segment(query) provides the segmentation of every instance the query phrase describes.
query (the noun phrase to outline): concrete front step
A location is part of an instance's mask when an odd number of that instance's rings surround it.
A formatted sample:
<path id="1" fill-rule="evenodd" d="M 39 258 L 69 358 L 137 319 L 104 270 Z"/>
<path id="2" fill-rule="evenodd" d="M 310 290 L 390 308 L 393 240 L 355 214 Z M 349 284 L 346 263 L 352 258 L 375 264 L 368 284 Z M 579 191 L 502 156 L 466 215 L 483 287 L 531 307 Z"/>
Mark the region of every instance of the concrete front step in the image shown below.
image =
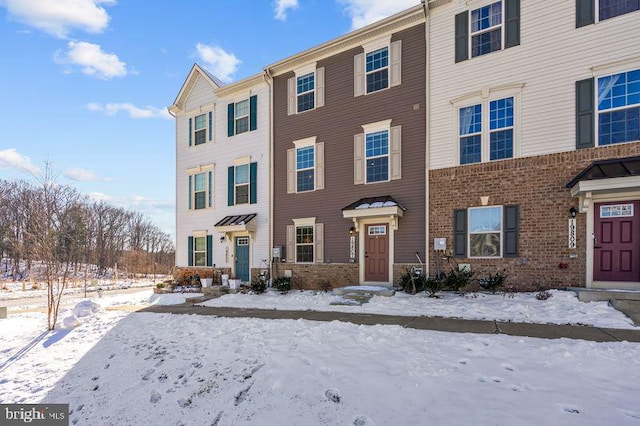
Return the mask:
<path id="1" fill-rule="evenodd" d="M 338 287 L 333 289 L 333 294 L 337 296 L 343 296 L 349 294 L 355 294 L 372 297 L 375 296 L 379 296 L 390 297 L 395 295 L 395 291 L 392 288 L 380 286 L 347 286 L 343 287 Z"/>
<path id="2" fill-rule="evenodd" d="M 631 300 L 640 301 L 640 291 L 624 290 L 614 290 L 600 289 L 582 288 L 572 287 L 567 289 L 573 291 L 577 294 L 579 300 L 584 302 L 597 301 L 622 300 Z"/>
<path id="3" fill-rule="evenodd" d="M 613 299 L 609 301 L 613 307 L 623 313 L 633 321 L 635 326 L 640 326 L 640 300 L 621 300 Z"/>

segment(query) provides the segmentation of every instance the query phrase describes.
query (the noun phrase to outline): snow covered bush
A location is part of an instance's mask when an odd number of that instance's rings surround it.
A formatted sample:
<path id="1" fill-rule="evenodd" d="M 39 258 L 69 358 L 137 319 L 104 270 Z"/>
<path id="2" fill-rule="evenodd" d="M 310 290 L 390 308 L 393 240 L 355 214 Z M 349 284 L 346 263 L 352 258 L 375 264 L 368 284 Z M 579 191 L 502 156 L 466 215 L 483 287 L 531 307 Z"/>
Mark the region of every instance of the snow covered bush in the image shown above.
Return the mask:
<path id="1" fill-rule="evenodd" d="M 488 277 L 483 277 L 478 279 L 478 284 L 484 289 L 489 291 L 494 294 L 504 286 L 507 276 L 504 271 L 498 271 L 494 274 L 489 274 Z"/>
<path id="2" fill-rule="evenodd" d="M 267 284 L 266 282 L 260 279 L 260 277 L 253 277 L 251 281 L 251 287 L 252 291 L 256 294 L 262 294 L 266 290 Z M 275 284 L 275 279 L 274 281 L 274 286 Z"/>
<path id="3" fill-rule="evenodd" d="M 291 283 L 292 285 L 291 278 L 289 277 L 278 277 L 273 280 L 273 285 L 277 290 L 281 292 L 281 294 L 286 294 L 291 288 Z"/>

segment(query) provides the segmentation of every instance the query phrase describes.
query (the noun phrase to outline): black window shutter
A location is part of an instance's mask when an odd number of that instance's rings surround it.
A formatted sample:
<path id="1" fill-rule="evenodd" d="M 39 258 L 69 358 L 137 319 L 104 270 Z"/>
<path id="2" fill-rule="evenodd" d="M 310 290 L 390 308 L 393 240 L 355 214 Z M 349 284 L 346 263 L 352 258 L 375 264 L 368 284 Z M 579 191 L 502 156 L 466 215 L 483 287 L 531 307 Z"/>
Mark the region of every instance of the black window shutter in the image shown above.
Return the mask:
<path id="1" fill-rule="evenodd" d="M 576 82 L 576 149 L 590 148 L 595 146 L 595 133 L 594 124 L 595 116 L 594 77 Z"/>
<path id="2" fill-rule="evenodd" d="M 213 118 L 211 110 L 208 114 L 208 128 L 209 132 L 208 139 L 210 142 L 212 139 L 212 135 L 213 125 L 212 120 Z"/>
<path id="3" fill-rule="evenodd" d="M 188 239 L 188 266 L 193 266 L 194 260 L 193 258 L 194 238 L 193 236 L 189 236 Z"/>
<path id="4" fill-rule="evenodd" d="M 456 15 L 455 18 L 455 63 L 460 62 L 468 59 L 469 33 L 468 16 L 468 12 L 464 12 Z"/>
<path id="5" fill-rule="evenodd" d="M 255 95 L 250 97 L 250 131 L 256 130 L 257 128 L 257 95 Z"/>
<path id="6" fill-rule="evenodd" d="M 467 258 L 467 209 L 458 209 L 454 211 L 454 257 L 459 258 Z"/>
<path id="7" fill-rule="evenodd" d="M 206 266 L 213 266 L 213 259 L 212 246 L 213 244 L 212 235 L 207 235 L 206 238 L 206 248 L 207 252 L 206 257 Z"/>
<path id="8" fill-rule="evenodd" d="M 189 146 L 192 146 L 192 118 L 189 118 L 188 122 L 189 124 Z"/>
<path id="9" fill-rule="evenodd" d="M 234 183 L 234 166 L 229 166 L 228 169 L 228 206 L 233 206 L 234 204 L 235 199 L 234 188 L 235 190 Z"/>
<path id="10" fill-rule="evenodd" d="M 234 107 L 234 103 L 230 103 L 229 105 L 228 103 L 228 136 L 230 137 L 234 136 L 235 132 L 235 124 Z"/>
<path id="11" fill-rule="evenodd" d="M 250 204 L 256 204 L 257 202 L 257 162 L 251 162 L 250 165 Z"/>
<path id="12" fill-rule="evenodd" d="M 595 0 L 576 0 L 576 28 L 578 28 L 595 23 Z"/>
<path id="13" fill-rule="evenodd" d="M 505 5 L 505 20 L 506 24 L 505 31 L 505 48 L 509 48 L 515 46 L 520 45 L 520 0 L 506 0 Z"/>
<path id="14" fill-rule="evenodd" d="M 518 257 L 519 218 L 519 205 L 505 205 L 503 208 L 504 243 L 503 256 L 505 258 L 513 258 Z"/>

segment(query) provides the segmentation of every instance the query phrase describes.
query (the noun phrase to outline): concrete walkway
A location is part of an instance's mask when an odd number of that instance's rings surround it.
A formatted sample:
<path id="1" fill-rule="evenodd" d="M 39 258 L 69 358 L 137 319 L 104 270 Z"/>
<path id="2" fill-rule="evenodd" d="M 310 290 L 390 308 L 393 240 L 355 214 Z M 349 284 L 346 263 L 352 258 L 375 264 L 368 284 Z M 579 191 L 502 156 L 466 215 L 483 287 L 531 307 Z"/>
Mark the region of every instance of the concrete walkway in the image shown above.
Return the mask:
<path id="1" fill-rule="evenodd" d="M 301 319 L 317 321 L 340 321 L 363 325 L 396 325 L 411 329 L 464 333 L 495 334 L 553 339 L 558 338 L 579 339 L 598 342 L 615 342 L 619 341 L 640 342 L 640 330 L 626 329 L 615 329 L 586 326 L 578 326 L 524 323 L 432 317 L 402 316 L 340 312 L 312 311 L 296 311 L 265 309 L 196 306 L 187 303 L 178 305 L 154 305 L 142 308 L 138 312 L 209 315 L 223 317 L 243 317 L 263 319 L 289 319 L 294 320 Z"/>

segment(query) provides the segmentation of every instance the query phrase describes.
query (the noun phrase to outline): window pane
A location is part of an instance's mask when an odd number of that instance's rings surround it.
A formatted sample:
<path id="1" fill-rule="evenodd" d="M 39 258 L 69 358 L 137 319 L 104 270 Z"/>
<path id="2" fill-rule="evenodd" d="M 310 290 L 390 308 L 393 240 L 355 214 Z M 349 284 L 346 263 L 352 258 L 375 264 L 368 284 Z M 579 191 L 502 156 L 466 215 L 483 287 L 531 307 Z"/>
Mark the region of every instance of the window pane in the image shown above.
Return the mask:
<path id="1" fill-rule="evenodd" d="M 241 186 L 236 186 L 235 191 L 235 204 L 245 204 L 249 202 L 249 185 L 239 185 Z"/>
<path id="2" fill-rule="evenodd" d="M 492 132 L 490 136 L 490 160 L 495 160 L 509 158 L 513 158 L 513 132 L 512 128 L 507 130 Z"/>
<path id="3" fill-rule="evenodd" d="M 608 19 L 613 17 L 632 12 L 633 11 L 640 10 L 640 0 L 600 0 L 599 7 L 599 19 L 602 20 Z"/>
<path id="4" fill-rule="evenodd" d="M 367 93 L 369 93 L 388 88 L 388 67 L 379 71 L 367 74 L 366 79 L 367 77 Z"/>
<path id="5" fill-rule="evenodd" d="M 490 129 L 492 130 L 507 127 L 512 127 L 514 122 L 513 98 L 511 97 L 490 102 Z"/>
<path id="6" fill-rule="evenodd" d="M 195 266 L 206 266 L 206 253 L 194 253 L 194 256 Z"/>
<path id="7" fill-rule="evenodd" d="M 235 167 L 235 183 L 238 184 L 244 184 L 249 182 L 249 165 L 241 165 Z"/>
<path id="8" fill-rule="evenodd" d="M 206 190 L 206 174 L 204 173 L 199 173 L 201 174 L 196 174 L 194 177 L 194 190 L 197 191 L 202 191 Z"/>
<path id="9" fill-rule="evenodd" d="M 368 157 L 386 155 L 388 154 L 388 131 L 382 131 L 380 132 L 370 133 L 366 135 L 366 156 Z"/>
<path id="10" fill-rule="evenodd" d="M 493 26 L 500 25 L 502 21 L 501 16 L 502 9 L 501 2 L 497 2 L 490 5 L 477 9 L 471 11 L 471 32 L 477 32 L 489 28 Z"/>
<path id="11" fill-rule="evenodd" d="M 600 113 L 598 129 L 599 133 L 599 145 L 606 145 L 624 142 L 635 141 L 640 140 L 640 107 L 624 109 L 606 113 Z"/>
<path id="12" fill-rule="evenodd" d="M 204 237 L 195 237 L 194 240 L 194 250 L 197 251 L 205 251 L 206 249 L 206 238 Z"/>
<path id="13" fill-rule="evenodd" d="M 313 72 L 297 78 L 297 94 L 299 94 L 310 91 L 314 90 L 314 74 Z"/>
<path id="14" fill-rule="evenodd" d="M 249 115 L 249 100 L 245 100 L 235 104 L 235 118 L 237 118 Z"/>
<path id="15" fill-rule="evenodd" d="M 480 104 L 459 109 L 459 134 L 464 135 L 478 133 L 482 132 L 482 108 Z"/>
<path id="16" fill-rule="evenodd" d="M 296 166 L 298 170 L 302 169 L 313 168 L 314 166 L 314 147 L 312 146 L 298 149 L 296 153 L 297 158 L 296 159 Z"/>
<path id="17" fill-rule="evenodd" d="M 502 212 L 500 207 L 490 207 L 486 208 L 475 208 L 469 209 L 469 232 L 474 233 L 480 232 L 501 231 L 501 222 Z"/>
<path id="18" fill-rule="evenodd" d="M 195 193 L 195 209 L 202 209 L 206 208 L 205 199 L 206 201 L 206 194 L 203 190 L 203 192 L 199 192 Z"/>
<path id="19" fill-rule="evenodd" d="M 296 227 L 296 262 L 313 262 L 314 260 L 313 249 L 314 251 L 313 238 L 313 226 L 307 226 L 303 227 Z"/>
<path id="20" fill-rule="evenodd" d="M 366 55 L 366 71 L 369 72 L 377 70 L 388 66 L 388 48 L 387 47 L 371 52 Z"/>
<path id="21" fill-rule="evenodd" d="M 460 163 L 465 164 L 476 163 L 481 161 L 481 135 L 476 135 L 474 136 L 462 137 L 460 140 Z"/>
<path id="22" fill-rule="evenodd" d="M 206 115 L 204 114 L 200 115 L 195 117 L 195 130 L 204 129 L 206 126 Z"/>
<path id="23" fill-rule="evenodd" d="M 195 132 L 195 145 L 197 145 L 202 144 L 206 142 L 206 130 L 203 129 Z"/>
<path id="24" fill-rule="evenodd" d="M 297 104 L 298 112 L 301 112 L 313 109 L 315 107 L 314 103 L 315 99 L 315 92 L 310 92 L 302 95 L 298 95 L 297 100 Z"/>
<path id="25" fill-rule="evenodd" d="M 313 245 L 298 245 L 296 248 L 296 262 L 314 262 Z"/>
<path id="26" fill-rule="evenodd" d="M 246 132 L 249 130 L 249 120 L 248 116 L 243 118 L 239 119 L 236 120 L 236 134 L 238 134 Z"/>
<path id="27" fill-rule="evenodd" d="M 296 244 L 309 244 L 313 243 L 313 226 L 306 226 L 302 227 L 296 227 Z"/>
<path id="28" fill-rule="evenodd" d="M 496 233 L 487 233 L 483 234 L 470 234 L 470 257 L 500 257 L 501 254 L 500 249 L 500 234 Z"/>
<path id="29" fill-rule="evenodd" d="M 388 157 L 384 157 L 373 158 L 367 160 L 367 183 L 377 182 L 382 181 L 388 181 Z"/>
<path id="30" fill-rule="evenodd" d="M 598 107 L 599 111 L 615 108 L 640 104 L 640 70 L 637 70 L 629 72 L 598 78 Z"/>
<path id="31" fill-rule="evenodd" d="M 501 50 L 502 45 L 501 42 L 501 28 L 497 28 L 497 29 L 482 33 L 472 36 L 472 57 L 474 57 L 490 53 L 494 51 Z"/>
<path id="32" fill-rule="evenodd" d="M 308 170 L 297 171 L 297 192 L 311 191 L 314 190 L 314 169 L 306 169 Z"/>

